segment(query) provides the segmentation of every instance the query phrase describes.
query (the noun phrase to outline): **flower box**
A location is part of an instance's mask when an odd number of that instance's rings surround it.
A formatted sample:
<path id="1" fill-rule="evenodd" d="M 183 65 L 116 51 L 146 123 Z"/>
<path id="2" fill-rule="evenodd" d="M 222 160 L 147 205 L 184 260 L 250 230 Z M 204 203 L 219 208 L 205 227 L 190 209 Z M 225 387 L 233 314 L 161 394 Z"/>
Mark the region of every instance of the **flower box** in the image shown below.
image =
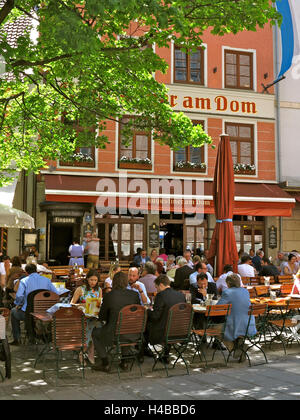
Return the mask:
<path id="1" fill-rule="evenodd" d="M 126 161 L 128 162 L 123 161 L 119 161 L 119 169 L 130 169 L 147 170 L 151 170 L 152 168 L 152 163 L 146 163 L 134 162 Z"/>
<path id="2" fill-rule="evenodd" d="M 255 165 L 243 164 L 235 164 L 233 169 L 235 174 L 246 175 L 254 175 L 256 174 L 256 170 Z"/>
<path id="3" fill-rule="evenodd" d="M 174 169 L 174 171 L 179 172 L 191 172 L 204 173 L 206 170 L 206 168 L 202 167 L 191 167 L 187 166 L 185 167 L 181 167 L 175 166 Z"/>
<path id="4" fill-rule="evenodd" d="M 206 171 L 206 164 L 202 163 L 203 164 L 199 163 L 199 164 L 187 161 L 178 161 L 174 166 L 174 171 L 185 172 L 193 172 L 202 173 Z"/>
<path id="5" fill-rule="evenodd" d="M 237 169 L 239 170 L 234 170 L 235 175 L 236 174 L 245 175 L 255 175 L 256 173 L 256 171 L 254 170 L 247 170 Z"/>

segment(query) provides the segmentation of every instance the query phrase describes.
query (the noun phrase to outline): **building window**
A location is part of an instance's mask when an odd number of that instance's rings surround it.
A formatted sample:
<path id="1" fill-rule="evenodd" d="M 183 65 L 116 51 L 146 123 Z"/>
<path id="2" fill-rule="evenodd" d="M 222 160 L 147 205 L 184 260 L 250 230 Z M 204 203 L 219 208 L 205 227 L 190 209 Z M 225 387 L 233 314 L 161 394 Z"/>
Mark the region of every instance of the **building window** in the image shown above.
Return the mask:
<path id="1" fill-rule="evenodd" d="M 197 51 L 190 52 L 188 53 L 181 50 L 180 47 L 175 46 L 174 51 L 174 82 L 179 83 L 190 83 L 204 85 L 204 52 L 202 48 L 197 49 Z"/>
<path id="2" fill-rule="evenodd" d="M 205 172 L 206 168 L 204 156 L 204 146 L 200 147 L 194 147 L 190 145 L 183 148 L 177 149 L 179 150 L 174 151 L 173 159 L 174 165 L 173 169 L 176 171 L 199 172 Z M 201 124 L 204 128 L 204 121 L 192 121 L 194 125 Z"/>
<path id="3" fill-rule="evenodd" d="M 144 248 L 146 244 L 146 223 L 143 217 L 124 216 L 120 217 L 117 215 L 114 217 L 105 217 L 101 220 L 98 221 L 98 234 L 101 239 L 100 244 L 100 259 L 111 261 L 117 258 L 120 260 L 127 260 L 132 261 L 134 256 L 136 253 L 138 248 Z"/>
<path id="4" fill-rule="evenodd" d="M 127 146 L 123 145 L 122 129 L 122 125 L 127 123 L 131 117 L 124 117 L 121 122 L 119 128 L 119 168 L 140 169 L 152 169 L 151 154 L 151 135 L 139 130 L 134 130 L 133 133 L 132 142 Z"/>
<path id="5" fill-rule="evenodd" d="M 89 147 L 83 146 L 85 147 L 77 147 L 73 153 L 72 160 L 68 161 L 61 161 L 59 162 L 61 166 L 82 167 L 90 167 L 95 168 L 95 146 Z M 83 131 L 78 121 L 72 121 L 68 119 L 63 115 L 61 120 L 66 126 L 70 126 L 74 127 L 77 132 Z M 95 137 L 95 127 L 92 127 L 90 131 L 91 131 L 91 136 Z"/>
<path id="6" fill-rule="evenodd" d="M 231 123 L 225 123 L 225 132 L 229 135 L 231 147 L 233 163 L 234 167 L 237 168 L 240 166 L 241 168 L 245 167 L 251 174 L 255 174 L 254 149 L 254 125 Z"/>
<path id="7" fill-rule="evenodd" d="M 225 58 L 224 60 L 225 64 L 225 88 L 242 89 L 249 90 L 253 90 L 253 53 L 245 52 L 230 50 L 224 50 Z"/>

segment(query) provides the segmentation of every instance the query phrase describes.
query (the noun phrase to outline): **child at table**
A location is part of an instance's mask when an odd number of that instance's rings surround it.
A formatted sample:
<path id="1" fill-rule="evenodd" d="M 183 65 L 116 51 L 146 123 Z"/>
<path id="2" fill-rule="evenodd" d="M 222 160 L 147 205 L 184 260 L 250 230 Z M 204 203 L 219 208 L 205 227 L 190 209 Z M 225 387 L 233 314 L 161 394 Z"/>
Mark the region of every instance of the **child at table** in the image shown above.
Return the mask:
<path id="1" fill-rule="evenodd" d="M 70 304 L 86 305 L 86 298 L 95 298 L 102 299 L 102 291 L 100 285 L 100 278 L 98 273 L 95 269 L 91 269 L 87 274 L 86 278 L 83 285 L 78 287 L 75 291 L 72 299 Z M 94 364 L 94 347 L 93 342 L 91 337 L 94 327 L 98 327 L 101 326 L 97 318 L 88 318 L 87 320 L 86 343 L 88 348 L 88 352 L 87 356 L 90 363 Z"/>

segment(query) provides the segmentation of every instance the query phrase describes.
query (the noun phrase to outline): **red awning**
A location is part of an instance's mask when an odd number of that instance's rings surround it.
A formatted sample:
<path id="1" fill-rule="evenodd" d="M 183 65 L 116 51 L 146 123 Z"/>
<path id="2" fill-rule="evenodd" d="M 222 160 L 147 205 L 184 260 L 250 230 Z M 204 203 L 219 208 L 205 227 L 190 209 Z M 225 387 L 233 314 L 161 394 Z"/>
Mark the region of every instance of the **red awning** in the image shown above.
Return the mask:
<path id="1" fill-rule="evenodd" d="M 211 181 L 172 179 L 126 178 L 70 175 L 46 174 L 45 179 L 46 201 L 92 203 L 105 206 L 125 207 L 131 209 L 141 209 L 149 211 L 160 210 L 166 210 L 172 212 L 199 213 L 214 214 L 214 208 Z M 276 184 L 254 183 L 236 183 L 235 188 L 234 215 L 266 216 L 283 216 L 288 217 L 292 215 L 292 211 L 295 206 L 295 199 Z M 156 188 L 160 181 L 160 188 Z"/>

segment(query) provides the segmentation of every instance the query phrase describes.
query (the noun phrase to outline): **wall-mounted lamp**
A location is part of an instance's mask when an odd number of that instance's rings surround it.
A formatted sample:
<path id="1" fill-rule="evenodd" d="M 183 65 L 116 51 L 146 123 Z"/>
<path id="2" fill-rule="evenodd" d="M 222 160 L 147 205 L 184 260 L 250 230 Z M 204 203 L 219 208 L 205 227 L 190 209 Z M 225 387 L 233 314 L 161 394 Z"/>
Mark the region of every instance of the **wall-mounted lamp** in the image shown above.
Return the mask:
<path id="1" fill-rule="evenodd" d="M 213 69 L 213 73 L 216 73 L 217 71 L 217 67 L 214 67 Z"/>

